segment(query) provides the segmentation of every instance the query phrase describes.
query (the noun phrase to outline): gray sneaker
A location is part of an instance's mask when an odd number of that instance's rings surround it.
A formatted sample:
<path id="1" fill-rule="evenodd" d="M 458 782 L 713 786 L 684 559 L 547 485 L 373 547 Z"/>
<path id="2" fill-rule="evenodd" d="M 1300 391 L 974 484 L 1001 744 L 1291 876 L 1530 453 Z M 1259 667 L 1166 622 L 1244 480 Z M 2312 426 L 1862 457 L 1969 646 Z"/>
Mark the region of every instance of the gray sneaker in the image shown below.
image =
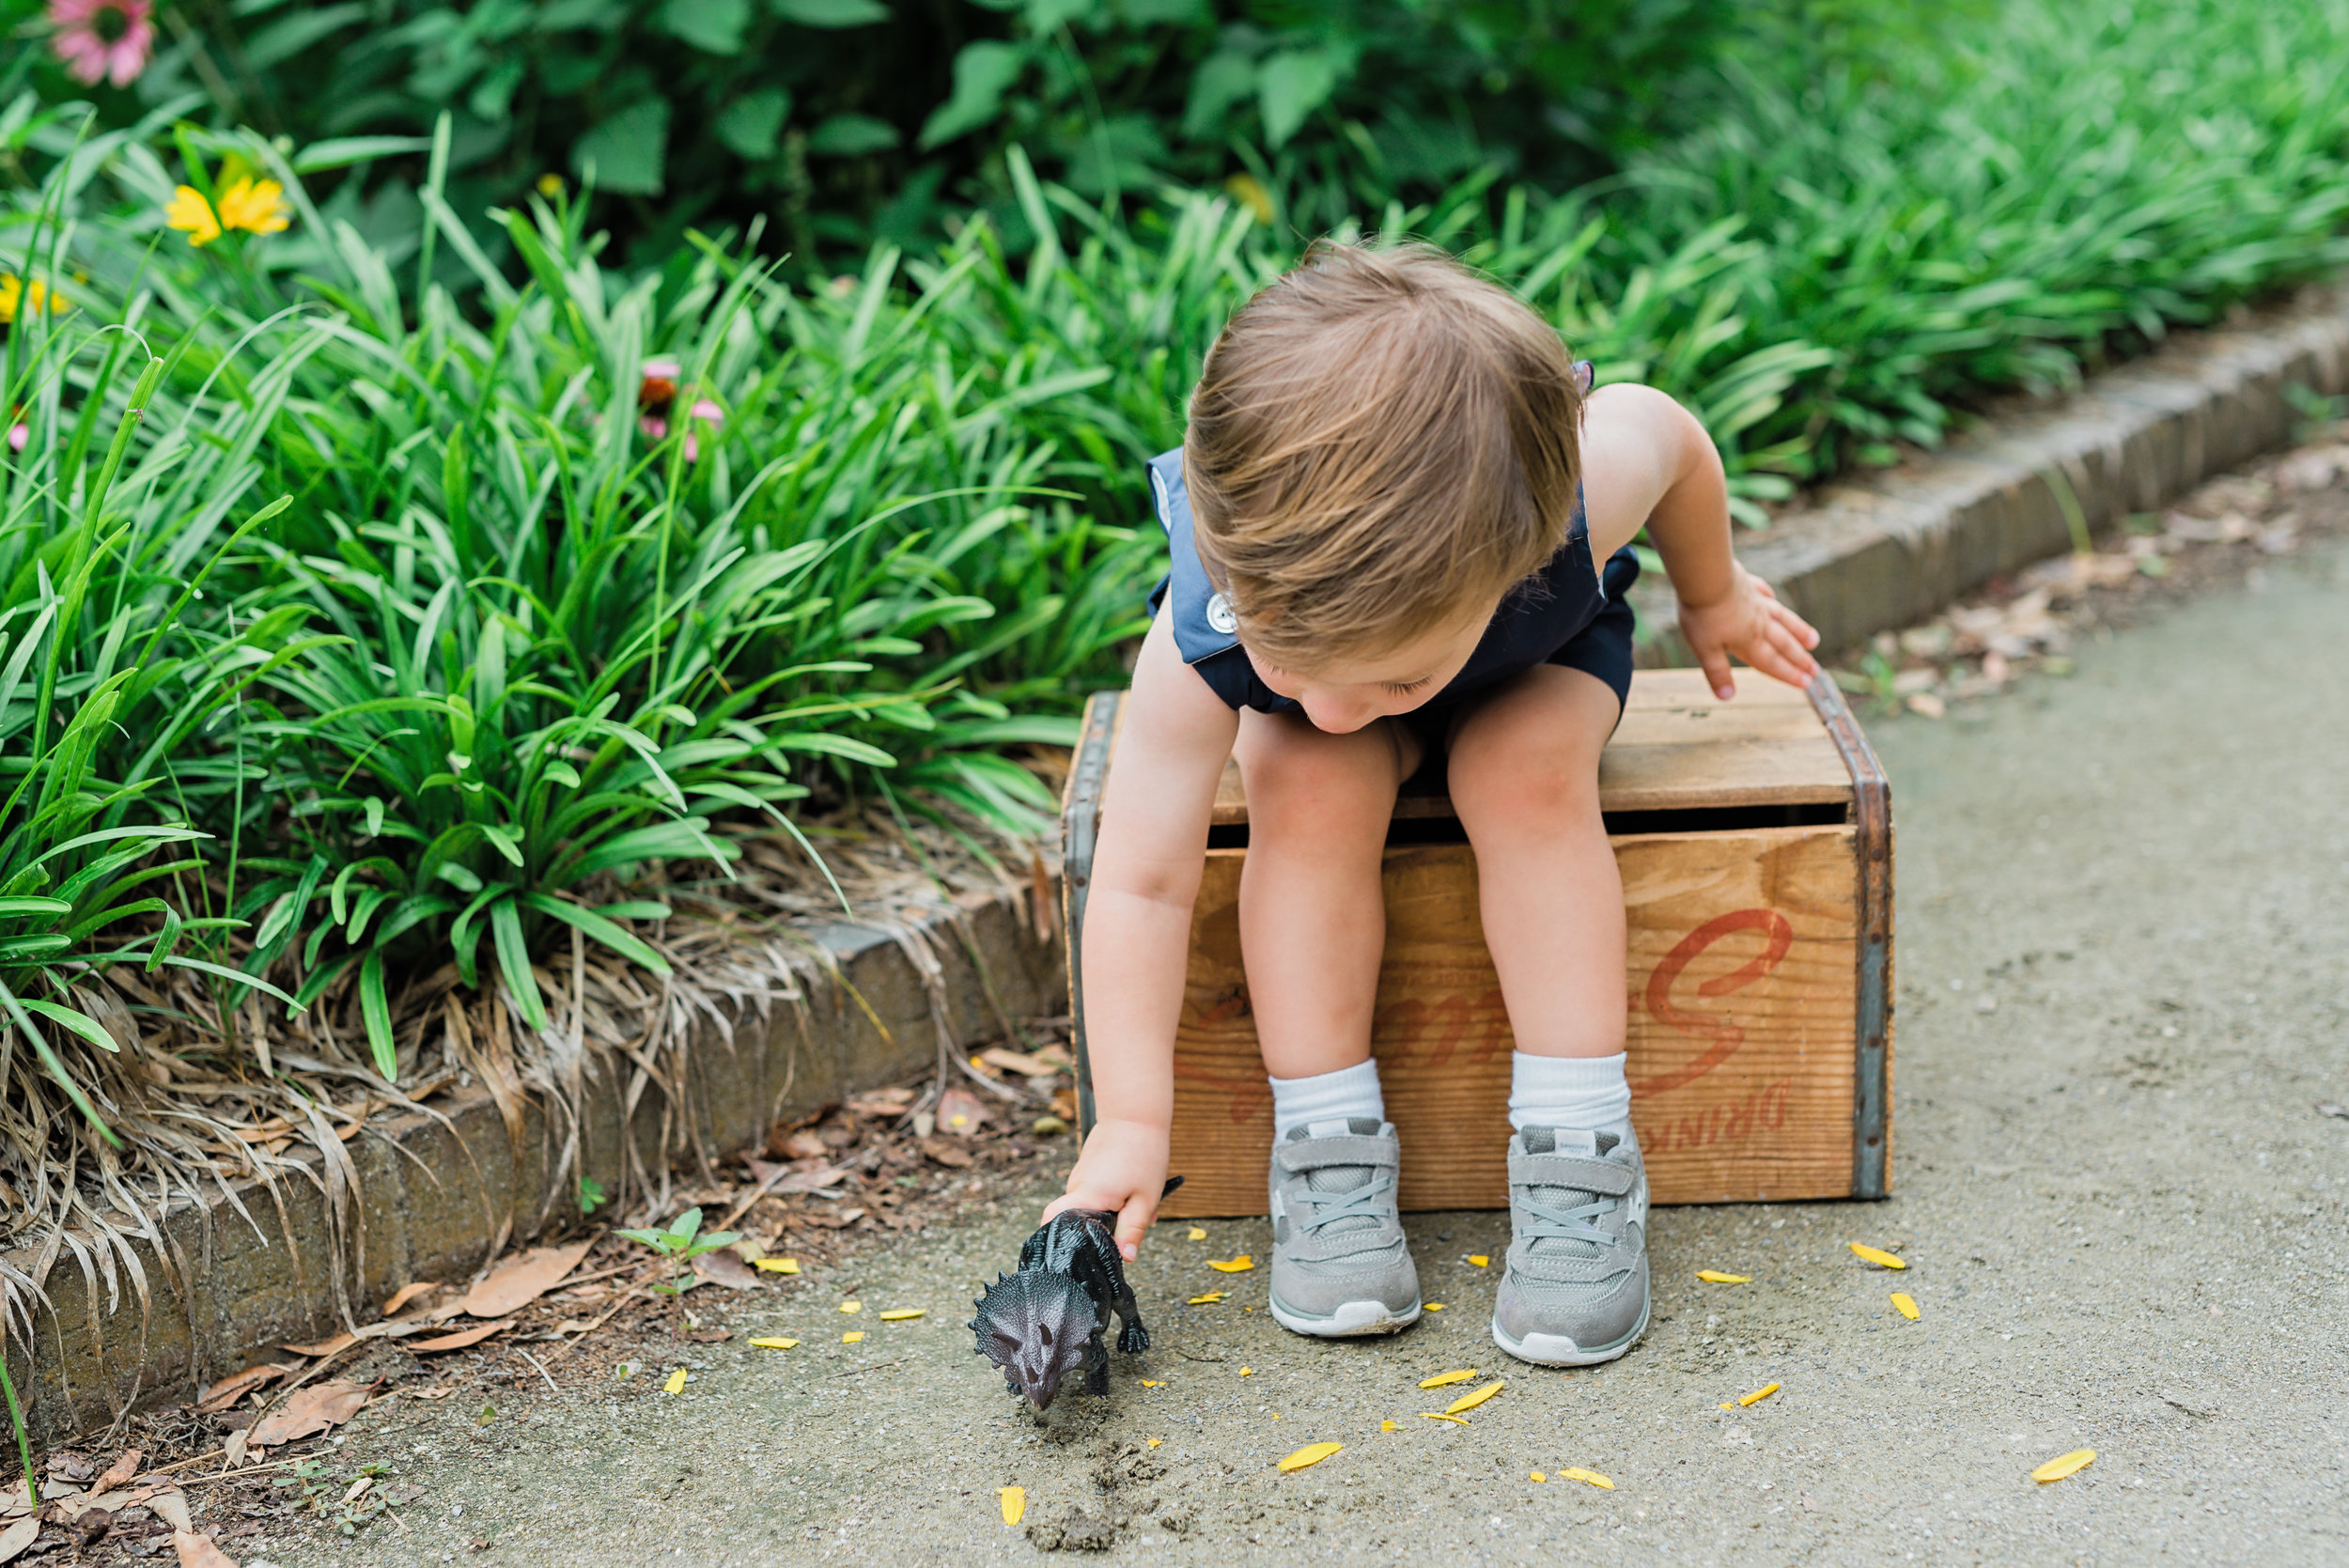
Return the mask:
<path id="1" fill-rule="evenodd" d="M 1274 1319 L 1292 1331 L 1315 1337 L 1350 1337 L 1392 1332 L 1415 1322 L 1423 1311 L 1415 1267 L 1401 1229 L 1394 1197 L 1400 1149 L 1393 1126 L 1365 1117 L 1299 1126 L 1273 1149 L 1270 1177 L 1270 1211 L 1274 1236 L 1268 1305 Z"/>
<path id="2" fill-rule="evenodd" d="M 1528 1127 L 1512 1138 L 1508 1157 L 1513 1237 L 1491 1323 L 1495 1343 L 1513 1357 L 1543 1365 L 1574 1366 L 1609 1361 L 1625 1354 L 1646 1329 L 1650 1311 L 1649 1268 L 1643 1247 L 1649 1191 L 1636 1139 L 1611 1133 Z"/>

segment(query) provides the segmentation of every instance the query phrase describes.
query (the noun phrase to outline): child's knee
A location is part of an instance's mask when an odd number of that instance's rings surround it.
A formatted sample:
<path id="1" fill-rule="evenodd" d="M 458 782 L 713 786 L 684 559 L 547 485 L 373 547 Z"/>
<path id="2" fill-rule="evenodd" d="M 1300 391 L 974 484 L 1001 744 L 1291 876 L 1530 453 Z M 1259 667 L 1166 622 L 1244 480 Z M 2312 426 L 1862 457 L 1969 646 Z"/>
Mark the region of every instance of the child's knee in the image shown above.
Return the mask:
<path id="1" fill-rule="evenodd" d="M 1382 817 L 1390 808 L 1398 781 L 1393 742 L 1381 732 L 1333 737 L 1308 730 L 1300 735 L 1268 725 L 1240 750 L 1239 760 L 1252 820 L 1371 814 Z"/>
<path id="2" fill-rule="evenodd" d="M 1597 752 L 1584 738 L 1548 723 L 1507 722 L 1465 728 L 1450 752 L 1448 786 L 1454 806 L 1471 831 L 1483 825 L 1533 828 L 1597 816 Z"/>

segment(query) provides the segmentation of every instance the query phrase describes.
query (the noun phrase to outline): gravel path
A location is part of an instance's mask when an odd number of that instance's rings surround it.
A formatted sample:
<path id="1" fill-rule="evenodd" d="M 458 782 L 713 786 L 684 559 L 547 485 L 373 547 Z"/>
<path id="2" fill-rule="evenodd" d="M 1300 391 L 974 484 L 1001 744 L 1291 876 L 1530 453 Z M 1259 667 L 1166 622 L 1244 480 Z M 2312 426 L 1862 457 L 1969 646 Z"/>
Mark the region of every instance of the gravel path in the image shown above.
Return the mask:
<path id="1" fill-rule="evenodd" d="M 1890 1203 L 1660 1210 L 1653 1233 L 1657 1313 L 1646 1343 L 1616 1366 L 1566 1374 L 1510 1363 L 1486 1335 L 1493 1278 L 1465 1258 L 1505 1249 L 1504 1215 L 1412 1217 L 1426 1294 L 1449 1308 L 1392 1341 L 1323 1346 L 1284 1334 L 1261 1311 L 1265 1274 L 1214 1275 L 1203 1260 L 1268 1249 L 1260 1223 L 1161 1228 L 1136 1276 L 1159 1349 L 1118 1366 L 1110 1401 L 1069 1400 L 1043 1431 L 1016 1415 L 961 1328 L 974 1282 L 1008 1264 L 1035 1209 L 1007 1203 L 996 1220 L 932 1231 L 741 1310 L 737 1327 L 802 1340 L 792 1351 L 681 1343 L 693 1376 L 675 1398 L 656 1387 L 667 1368 L 514 1399 L 484 1428 L 474 1410 L 385 1404 L 353 1422 L 343 1460 L 380 1459 L 431 1488 L 405 1523 L 267 1548 L 287 1565 L 473 1561 L 517 1564 L 1030 1562 L 1046 1544 L 1108 1545 L 1120 1561 L 1224 1562 L 1257 1545 L 1289 1561 L 1703 1562 L 2349 1561 L 2349 1269 L 2343 1262 L 2349 1125 L 2313 1108 L 2349 1100 L 2349 695 L 2337 655 L 2349 617 L 2349 551 L 2331 546 L 2079 654 L 2078 670 L 1932 722 L 1876 723 L 1900 821 L 1896 1193 Z M 1444 1398 L 1415 1381 L 1470 1366 L 1508 1385 L 1464 1427 L 1419 1419 Z M 2083 1446 L 2100 1456 L 2071 1480 L 2035 1486 L 2031 1467 Z M 1271 1461 L 1315 1439 L 1346 1445 L 1317 1467 L 1283 1478 Z M 1912 1266 L 1895 1277 L 1857 1262 L 1848 1239 L 1896 1250 Z M 1031 1531 L 1000 1523 L 997 1487 L 1023 1485 Z M 1774 1398 L 1724 1413 L 1719 1403 L 1775 1381 Z M 1753 1275 L 1746 1286 L 1699 1284 L 1700 1266 Z M 1611 1492 L 1557 1477 L 1570 1466 L 1612 1477 Z M 1890 1312 L 1891 1289 L 1915 1296 L 1921 1322 Z"/>

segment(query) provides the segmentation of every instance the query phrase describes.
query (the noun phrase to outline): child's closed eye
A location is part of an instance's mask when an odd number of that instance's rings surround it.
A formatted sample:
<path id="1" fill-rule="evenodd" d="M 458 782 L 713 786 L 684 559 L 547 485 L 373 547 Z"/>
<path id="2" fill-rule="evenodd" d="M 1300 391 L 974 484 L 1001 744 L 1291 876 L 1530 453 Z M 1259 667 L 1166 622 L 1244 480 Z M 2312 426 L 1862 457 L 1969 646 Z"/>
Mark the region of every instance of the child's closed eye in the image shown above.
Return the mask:
<path id="1" fill-rule="evenodd" d="M 1405 683 L 1391 682 L 1383 683 L 1386 691 L 1396 695 L 1408 695 L 1423 689 L 1433 681 L 1431 675 Z"/>

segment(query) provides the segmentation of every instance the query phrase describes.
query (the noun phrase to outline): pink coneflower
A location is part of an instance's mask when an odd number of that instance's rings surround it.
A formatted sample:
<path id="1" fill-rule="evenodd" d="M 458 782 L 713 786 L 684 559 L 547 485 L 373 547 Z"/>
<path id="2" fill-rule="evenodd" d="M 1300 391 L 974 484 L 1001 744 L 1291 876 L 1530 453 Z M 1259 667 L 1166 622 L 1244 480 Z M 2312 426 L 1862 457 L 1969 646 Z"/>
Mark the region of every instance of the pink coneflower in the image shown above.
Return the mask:
<path id="1" fill-rule="evenodd" d="M 643 364 L 638 396 L 641 430 L 654 441 L 664 439 L 668 432 L 668 417 L 680 392 L 677 377 L 681 376 L 681 363 L 672 360 L 654 360 Z M 713 401 L 703 397 L 691 403 L 688 417 L 715 425 L 723 421 L 723 410 Z M 690 425 L 682 442 L 687 462 L 698 460 L 698 441 Z"/>
<path id="2" fill-rule="evenodd" d="M 71 76 L 88 86 L 109 80 L 117 87 L 128 86 L 148 65 L 153 48 L 152 0 L 49 0 L 47 15 L 54 29 L 51 44 Z"/>

